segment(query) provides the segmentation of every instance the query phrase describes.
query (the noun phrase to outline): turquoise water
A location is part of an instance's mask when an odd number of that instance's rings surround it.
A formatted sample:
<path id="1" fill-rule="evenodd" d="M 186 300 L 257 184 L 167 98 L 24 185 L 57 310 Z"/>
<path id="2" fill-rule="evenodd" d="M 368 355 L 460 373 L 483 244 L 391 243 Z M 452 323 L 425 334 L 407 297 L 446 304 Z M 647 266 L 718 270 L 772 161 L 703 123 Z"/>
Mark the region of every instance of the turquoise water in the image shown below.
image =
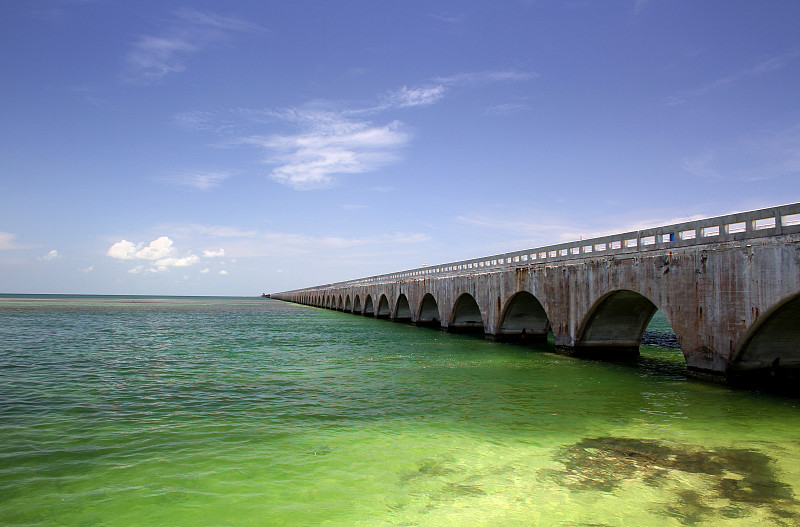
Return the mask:
<path id="1" fill-rule="evenodd" d="M 76 297 L 5 297 L 0 297 L 0 525 L 388 525 L 796 525 L 800 516 L 800 415 L 797 400 L 687 380 L 679 351 L 644 347 L 643 356 L 635 365 L 575 359 L 551 353 L 549 348 L 529 349 L 335 312 L 263 299 Z M 663 319 L 649 329 L 664 329 Z"/>

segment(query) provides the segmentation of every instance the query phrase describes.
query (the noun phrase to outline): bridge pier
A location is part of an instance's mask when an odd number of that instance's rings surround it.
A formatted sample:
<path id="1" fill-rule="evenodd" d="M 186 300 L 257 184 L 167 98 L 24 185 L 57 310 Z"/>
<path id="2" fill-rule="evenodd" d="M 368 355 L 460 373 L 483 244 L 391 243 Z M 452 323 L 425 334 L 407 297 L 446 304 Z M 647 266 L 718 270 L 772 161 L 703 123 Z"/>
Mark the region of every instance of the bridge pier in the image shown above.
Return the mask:
<path id="1" fill-rule="evenodd" d="M 270 295 L 276 298 L 424 326 L 433 326 L 452 333 L 483 333 L 487 339 L 503 342 L 543 342 L 551 330 L 557 351 L 587 358 L 628 358 L 637 356 L 643 334 L 655 311 L 662 311 L 674 331 L 691 376 L 730 383 L 797 381 L 800 367 L 800 203 L 564 244 L 515 252 Z"/>

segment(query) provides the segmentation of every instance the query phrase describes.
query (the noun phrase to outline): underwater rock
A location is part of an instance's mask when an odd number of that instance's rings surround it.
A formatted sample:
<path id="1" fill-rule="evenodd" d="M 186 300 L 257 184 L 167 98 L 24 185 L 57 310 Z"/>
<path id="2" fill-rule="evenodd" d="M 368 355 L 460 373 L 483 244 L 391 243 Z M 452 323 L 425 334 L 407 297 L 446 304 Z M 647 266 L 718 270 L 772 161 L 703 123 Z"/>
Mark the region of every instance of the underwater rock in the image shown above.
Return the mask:
<path id="1" fill-rule="evenodd" d="M 800 505 L 791 488 L 776 476 L 773 459 L 764 453 L 751 450 L 727 448 L 711 449 L 698 446 L 624 437 L 598 437 L 584 439 L 562 450 L 556 459 L 565 465 L 563 471 L 549 471 L 549 475 L 565 487 L 579 491 L 613 492 L 626 480 L 638 479 L 650 486 L 674 485 L 677 489 L 672 503 L 664 508 L 665 513 L 686 524 L 696 523 L 714 515 L 735 518 L 745 517 L 755 508 L 764 508 L 776 518 L 796 518 L 800 511 Z M 696 475 L 704 480 L 708 486 L 707 491 L 687 490 L 676 480 L 677 472 Z"/>

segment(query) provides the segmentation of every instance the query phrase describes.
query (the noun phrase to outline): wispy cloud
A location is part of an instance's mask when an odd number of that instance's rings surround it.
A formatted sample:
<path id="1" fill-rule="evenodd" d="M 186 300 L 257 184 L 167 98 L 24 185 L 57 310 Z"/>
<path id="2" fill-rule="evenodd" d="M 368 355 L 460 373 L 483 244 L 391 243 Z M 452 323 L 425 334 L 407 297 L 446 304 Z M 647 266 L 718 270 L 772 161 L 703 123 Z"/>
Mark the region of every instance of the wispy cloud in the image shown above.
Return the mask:
<path id="1" fill-rule="evenodd" d="M 704 178 L 746 181 L 758 181 L 790 176 L 800 176 L 800 124 L 786 129 L 759 132 L 730 145 L 707 150 L 692 156 L 685 157 L 682 161 L 683 168 L 690 173 Z"/>
<path id="2" fill-rule="evenodd" d="M 298 253 L 317 253 L 321 251 L 348 249 L 359 247 L 372 247 L 376 248 L 400 244 L 414 244 L 430 241 L 430 236 L 423 233 L 387 233 L 363 237 L 347 237 L 329 236 L 317 237 L 291 233 L 282 233 L 270 232 L 263 234 L 262 238 L 270 243 L 273 248 L 280 247 L 282 251 Z"/>
<path id="3" fill-rule="evenodd" d="M 428 15 L 432 18 L 436 20 L 450 24 L 456 24 L 464 21 L 466 17 L 464 13 L 460 13 L 456 14 L 445 12 L 440 13 L 435 13 Z"/>
<path id="4" fill-rule="evenodd" d="M 525 111 L 529 108 L 528 105 L 520 103 L 506 103 L 488 107 L 484 110 L 484 114 L 495 116 L 505 116 L 517 114 Z"/>
<path id="5" fill-rule="evenodd" d="M 394 109 L 430 106 L 442 100 L 449 89 L 456 87 L 534 78 L 535 74 L 510 70 L 499 70 L 459 74 L 435 79 L 416 86 L 403 86 L 384 95 L 378 105 L 334 111 L 322 108 L 290 109 L 272 114 L 304 129 L 300 134 L 247 137 L 246 142 L 260 146 L 272 154 L 266 161 L 281 164 L 270 173 L 271 179 L 297 190 L 307 190 L 327 187 L 334 183 L 337 175 L 371 172 L 398 159 L 397 151 L 409 142 L 411 137 L 401 121 L 395 120 L 383 125 L 377 125 L 362 117 L 382 113 Z"/>
<path id="6" fill-rule="evenodd" d="M 531 80 L 538 77 L 538 74 L 531 72 L 524 72 L 511 69 L 503 70 L 488 70 L 476 72 L 469 72 L 457 74 L 450 76 L 437 78 L 436 81 L 446 86 L 465 86 L 489 84 L 498 82 L 521 81 Z"/>
<path id="7" fill-rule="evenodd" d="M 690 89 L 679 92 L 666 98 L 666 103 L 670 105 L 677 105 L 685 103 L 687 100 L 703 96 L 744 79 L 760 76 L 782 68 L 800 56 L 800 47 L 776 56 L 760 58 L 748 66 L 726 76 L 715 79 L 695 88 Z"/>
<path id="8" fill-rule="evenodd" d="M 166 224 L 161 226 L 162 229 L 171 232 L 179 233 L 187 237 L 198 236 L 213 238 L 254 238 L 260 233 L 256 230 L 243 230 L 239 228 L 230 226 L 214 225 L 211 226 L 198 224 Z"/>
<path id="9" fill-rule="evenodd" d="M 160 178 L 163 182 L 179 186 L 190 187 L 202 191 L 206 191 L 219 186 L 225 180 L 231 177 L 230 172 L 198 172 L 194 173 L 181 174 Z"/>
<path id="10" fill-rule="evenodd" d="M 524 81 L 536 78 L 537 74 L 530 72 L 522 72 L 515 70 L 489 70 L 485 71 L 461 73 L 449 76 L 435 78 L 415 86 L 405 86 L 390 92 L 384 99 L 383 105 L 378 108 L 385 109 L 395 107 L 402 108 L 431 105 L 441 100 L 445 96 L 447 91 L 453 88 L 481 85 L 500 82 L 519 81 Z"/>
<path id="11" fill-rule="evenodd" d="M 247 237 L 225 240 L 225 257 L 234 259 L 239 258 L 245 259 L 279 255 L 283 257 L 293 257 L 321 255 L 331 255 L 335 254 L 340 256 L 352 254 L 353 249 L 358 248 L 368 254 L 384 254 L 387 250 L 427 242 L 431 239 L 428 234 L 419 232 L 395 232 L 356 237 L 329 235 L 317 236 L 299 233 L 268 231 L 261 231 Z M 209 258 L 213 251 L 203 253 L 205 258 Z"/>
<path id="12" fill-rule="evenodd" d="M 7 250 L 20 249 L 25 247 L 19 245 L 14 242 L 16 235 L 11 233 L 5 232 L 0 231 L 0 250 Z"/>
<path id="13" fill-rule="evenodd" d="M 285 112 L 284 117 L 304 129 L 301 133 L 285 135 L 255 136 L 244 138 L 239 142 L 257 146 L 268 152 L 266 162 L 279 165 L 270 172 L 271 179 L 297 190 L 309 190 L 330 186 L 337 175 L 370 172 L 397 159 L 395 151 L 409 142 L 410 137 L 398 120 L 384 125 L 376 125 L 370 122 L 349 119 L 341 115 L 324 111 L 299 112 Z"/>
<path id="14" fill-rule="evenodd" d="M 433 79 L 414 85 L 406 85 L 377 97 L 374 104 L 348 105 L 316 100 L 300 106 L 280 109 L 251 110 L 239 108 L 225 112 L 192 111 L 180 114 L 173 119 L 178 126 L 195 130 L 214 131 L 228 137 L 222 141 L 225 146 L 255 146 L 264 153 L 264 163 L 274 166 L 269 174 L 270 179 L 296 190 L 311 190 L 333 186 L 341 175 L 370 173 L 399 160 L 401 151 L 412 139 L 411 133 L 402 121 L 384 115 L 404 109 L 425 107 L 438 103 L 453 89 L 492 83 L 529 80 L 537 76 L 533 73 L 507 69 L 462 73 Z M 203 189 L 210 188 L 222 180 L 212 173 L 211 177 L 197 176 L 175 178 L 173 182 Z M 292 127 L 290 131 L 265 134 L 248 132 L 254 129 L 278 128 L 282 125 Z M 517 104 L 494 108 L 495 113 L 519 111 L 523 108 Z"/>
<path id="15" fill-rule="evenodd" d="M 544 220 L 540 219 L 522 220 L 512 220 L 482 215 L 474 215 L 472 216 L 459 216 L 455 219 L 460 223 L 483 229 L 487 229 L 496 232 L 513 232 L 518 239 L 524 239 L 537 244 L 544 242 L 553 243 L 572 240 L 579 237 L 579 230 L 575 226 L 563 221 L 559 218 L 554 217 Z"/>
<path id="16" fill-rule="evenodd" d="M 455 218 L 458 223 L 470 226 L 473 230 L 489 232 L 495 240 L 497 232 L 513 233 L 513 238 L 504 237 L 501 243 L 493 243 L 492 249 L 483 249 L 484 253 L 489 250 L 503 251 L 542 247 L 555 244 L 589 239 L 630 232 L 648 228 L 685 222 L 704 217 L 695 215 L 691 216 L 675 217 L 673 211 L 653 210 L 643 213 L 639 210 L 632 210 L 624 214 L 610 215 L 601 220 L 588 223 L 579 223 L 573 218 L 557 213 L 548 213 L 540 211 L 535 215 L 520 213 L 514 221 L 504 217 L 488 215 L 459 216 Z"/>
<path id="17" fill-rule="evenodd" d="M 125 78 L 131 82 L 148 83 L 157 81 L 170 74 L 185 71 L 187 57 L 214 44 L 225 40 L 234 34 L 262 30 L 258 26 L 236 17 L 231 17 L 190 9 L 183 9 L 176 12 L 174 18 L 167 23 L 167 27 L 157 34 L 140 36 L 127 56 L 127 68 Z"/>
<path id="18" fill-rule="evenodd" d="M 434 85 L 408 88 L 410 87 L 404 86 L 388 95 L 388 106 L 406 107 L 423 106 L 433 104 L 443 98 L 446 88 L 444 85 Z"/>

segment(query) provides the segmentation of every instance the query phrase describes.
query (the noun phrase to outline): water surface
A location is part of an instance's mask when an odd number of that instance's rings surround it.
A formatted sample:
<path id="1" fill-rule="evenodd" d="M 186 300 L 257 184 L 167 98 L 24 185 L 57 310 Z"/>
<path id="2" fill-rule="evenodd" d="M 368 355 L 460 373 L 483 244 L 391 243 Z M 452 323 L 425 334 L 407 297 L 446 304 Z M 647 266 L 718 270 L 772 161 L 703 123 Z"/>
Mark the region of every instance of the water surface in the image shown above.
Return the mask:
<path id="1" fill-rule="evenodd" d="M 800 416 L 796 400 L 688 380 L 679 350 L 643 347 L 643 357 L 635 365 L 584 360 L 553 354 L 548 346 L 532 349 L 263 299 L 120 297 L 16 297 L 0 296 L 0 523 L 12 525 L 726 525 L 796 525 L 800 514 Z M 650 331 L 664 330 L 658 318 Z"/>

